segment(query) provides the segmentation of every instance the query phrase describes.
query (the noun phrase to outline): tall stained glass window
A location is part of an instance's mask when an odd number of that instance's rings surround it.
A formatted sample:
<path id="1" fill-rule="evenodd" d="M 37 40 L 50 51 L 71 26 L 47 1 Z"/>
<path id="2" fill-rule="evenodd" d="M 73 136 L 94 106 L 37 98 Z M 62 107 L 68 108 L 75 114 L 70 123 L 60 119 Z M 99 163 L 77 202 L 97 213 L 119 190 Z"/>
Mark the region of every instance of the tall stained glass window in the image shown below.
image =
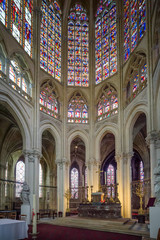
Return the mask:
<path id="1" fill-rule="evenodd" d="M 109 164 L 108 168 L 107 169 L 107 186 L 110 186 L 111 184 L 114 185 L 115 183 L 114 168 L 112 164 Z M 114 188 L 109 187 L 107 192 L 107 196 L 109 197 L 113 196 L 111 197 L 114 197 Z M 112 194 L 111 192 L 112 190 Z"/>
<path id="2" fill-rule="evenodd" d="M 117 70 L 117 36 L 116 15 L 116 2 L 113 0 L 100 0 L 98 8 L 96 13 L 95 32 L 95 58 L 96 80 L 96 84 L 97 84 L 103 81 L 110 76 L 112 76 Z"/>
<path id="3" fill-rule="evenodd" d="M 22 75 L 22 71 L 19 66 L 19 65 L 15 60 L 11 60 L 9 68 L 9 80 L 10 84 L 13 88 L 15 90 L 19 93 L 25 98 L 28 100 L 30 100 L 31 96 L 31 89 L 29 79 L 26 73 L 23 73 Z"/>
<path id="4" fill-rule="evenodd" d="M 25 180 L 25 163 L 22 161 L 18 161 L 16 165 L 16 182 L 19 182 L 17 183 L 16 184 L 16 197 L 20 197 L 20 193 L 22 190 L 23 186 L 24 185 L 19 183 L 23 183 Z"/>
<path id="5" fill-rule="evenodd" d="M 97 117 L 98 121 L 114 115 L 118 113 L 118 102 L 117 93 L 115 89 L 112 86 L 108 85 L 102 90 L 102 92 L 100 98 L 98 102 L 97 109 Z"/>
<path id="6" fill-rule="evenodd" d="M 80 93 L 76 92 L 72 97 L 69 102 L 68 109 L 68 122 L 71 123 L 88 123 L 88 107 L 86 102 L 82 95 Z"/>
<path id="7" fill-rule="evenodd" d="M 146 61 L 145 54 L 137 53 L 133 60 L 133 61 L 130 66 L 130 68 L 127 75 L 128 81 L 126 89 L 126 98 L 128 104 L 131 100 L 132 100 L 144 89 L 147 84 L 147 66 Z"/>
<path id="8" fill-rule="evenodd" d="M 32 56 L 32 33 L 33 9 L 33 0 L 11 0 L 11 30 L 12 34 L 15 38 L 24 48 L 27 53 L 31 56 Z"/>
<path id="9" fill-rule="evenodd" d="M 72 168 L 71 171 L 71 198 L 79 199 L 78 198 L 78 183 L 79 173 L 77 168 Z"/>
<path id="10" fill-rule="evenodd" d="M 71 7 L 70 13 L 68 19 L 68 86 L 77 86 L 88 87 L 89 85 L 89 33 L 88 18 L 86 12 L 86 11 L 81 5 L 77 4 L 75 4 L 75 5 L 72 9 Z"/>
<path id="11" fill-rule="evenodd" d="M 39 164 L 39 185 L 42 185 L 43 181 L 43 177 L 42 166 L 43 165 Z M 43 187 L 39 186 L 39 197 L 42 198 L 42 188 Z"/>
<path id="12" fill-rule="evenodd" d="M 124 57 L 125 61 L 127 60 L 130 55 L 130 53 L 134 50 L 137 45 L 138 41 L 142 38 L 146 30 L 146 5 L 145 0 L 124 0 Z"/>
<path id="13" fill-rule="evenodd" d="M 8 18 L 8 0 L 0 0 L 0 20 L 7 28 Z"/>
<path id="14" fill-rule="evenodd" d="M 42 14 L 41 26 L 40 43 L 40 67 L 43 69 L 59 81 L 61 81 L 61 12 L 60 7 L 57 1 L 53 1 L 53 3 L 47 3 L 50 2 L 46 0 L 42 0 L 42 8 L 41 6 Z"/>
<path id="15" fill-rule="evenodd" d="M 144 162 L 140 161 L 140 181 L 144 181 L 144 170 L 143 163 Z"/>
<path id="16" fill-rule="evenodd" d="M 7 188 L 8 190 L 7 186 L 8 174 L 8 163 L 7 161 L 5 172 L 5 181 L 6 179 L 5 186 L 5 197 L 7 197 Z"/>
<path id="17" fill-rule="evenodd" d="M 40 96 L 40 110 L 55 118 L 59 118 L 59 105 L 58 98 L 55 87 L 52 82 L 53 81 L 48 80 L 48 81 L 43 83 L 41 87 Z"/>

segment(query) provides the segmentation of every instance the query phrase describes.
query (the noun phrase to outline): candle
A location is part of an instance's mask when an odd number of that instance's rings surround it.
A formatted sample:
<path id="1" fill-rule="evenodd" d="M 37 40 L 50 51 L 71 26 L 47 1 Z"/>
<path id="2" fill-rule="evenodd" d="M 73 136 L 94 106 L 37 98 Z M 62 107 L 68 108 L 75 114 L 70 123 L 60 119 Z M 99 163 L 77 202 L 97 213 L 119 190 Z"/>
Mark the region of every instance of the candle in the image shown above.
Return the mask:
<path id="1" fill-rule="evenodd" d="M 36 214 L 36 196 L 37 195 L 33 194 L 33 207 L 32 214 L 32 218 L 33 224 L 32 222 L 33 226 L 32 229 L 32 233 L 35 234 L 37 233 L 37 229 Z"/>

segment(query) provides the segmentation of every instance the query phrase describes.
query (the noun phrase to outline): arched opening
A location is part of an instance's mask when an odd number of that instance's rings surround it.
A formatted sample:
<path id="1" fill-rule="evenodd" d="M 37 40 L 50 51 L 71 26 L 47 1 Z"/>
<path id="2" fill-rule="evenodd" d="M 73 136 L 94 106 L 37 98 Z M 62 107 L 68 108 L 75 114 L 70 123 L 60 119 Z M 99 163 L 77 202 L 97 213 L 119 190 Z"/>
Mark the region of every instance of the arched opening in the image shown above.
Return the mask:
<path id="1" fill-rule="evenodd" d="M 49 130 L 45 130 L 42 135 L 42 156 L 40 160 L 41 168 L 41 172 L 43 176 L 42 180 L 39 183 L 39 192 L 41 192 L 41 194 L 39 197 L 39 207 L 40 211 L 46 209 L 56 209 L 57 207 L 57 175 L 56 173 L 57 169 L 55 161 L 56 153 L 56 144 L 55 140 L 53 136 Z"/>
<path id="2" fill-rule="evenodd" d="M 87 183 L 85 174 L 87 174 L 85 170 L 85 145 L 81 138 L 77 137 L 71 142 L 70 153 L 71 158 L 70 175 L 70 190 L 71 194 L 70 207 L 72 209 L 76 208 L 80 202 L 84 201 L 87 194 L 85 190 Z"/>
<path id="3" fill-rule="evenodd" d="M 144 191 L 143 204 L 143 209 L 147 204 L 151 193 L 150 184 L 150 168 L 149 151 L 148 147 L 146 143 L 147 132 L 146 123 L 146 117 L 144 113 L 140 113 L 134 125 L 133 130 L 133 156 L 131 160 L 131 187 L 132 185 L 131 192 L 131 199 L 132 215 L 133 217 L 140 207 L 140 199 L 138 195 L 137 194 L 137 188 L 142 186 L 142 191 Z"/>

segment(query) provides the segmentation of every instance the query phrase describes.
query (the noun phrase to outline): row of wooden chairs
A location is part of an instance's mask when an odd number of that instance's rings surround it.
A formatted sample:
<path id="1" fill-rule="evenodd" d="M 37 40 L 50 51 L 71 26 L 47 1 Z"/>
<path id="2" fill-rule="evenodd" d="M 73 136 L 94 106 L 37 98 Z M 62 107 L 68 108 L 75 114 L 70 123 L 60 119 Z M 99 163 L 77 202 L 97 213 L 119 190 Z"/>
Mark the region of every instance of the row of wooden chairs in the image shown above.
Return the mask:
<path id="1" fill-rule="evenodd" d="M 16 219 L 17 215 L 17 213 L 15 212 L 0 212 L 0 219 L 4 218 L 15 219 Z"/>

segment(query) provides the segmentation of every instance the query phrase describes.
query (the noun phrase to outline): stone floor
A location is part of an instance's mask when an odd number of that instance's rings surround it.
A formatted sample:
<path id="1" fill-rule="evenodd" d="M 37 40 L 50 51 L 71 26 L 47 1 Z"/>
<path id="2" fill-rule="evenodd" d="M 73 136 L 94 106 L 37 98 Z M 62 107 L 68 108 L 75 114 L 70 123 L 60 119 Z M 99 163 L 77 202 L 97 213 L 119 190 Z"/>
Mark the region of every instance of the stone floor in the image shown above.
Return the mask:
<path id="1" fill-rule="evenodd" d="M 149 237 L 149 232 L 148 223 L 142 224 L 137 222 L 137 220 L 133 219 L 126 219 L 122 218 L 118 219 L 106 219 L 104 220 L 100 219 L 84 218 L 76 216 L 68 216 L 70 217 L 66 217 L 51 219 L 40 219 L 39 223 L 42 223 L 40 222 L 56 225 L 72 227 L 84 228 L 94 230 L 111 232 L 124 233 L 132 235 L 136 235 L 144 237 L 141 239 L 146 240 L 151 240 Z"/>

